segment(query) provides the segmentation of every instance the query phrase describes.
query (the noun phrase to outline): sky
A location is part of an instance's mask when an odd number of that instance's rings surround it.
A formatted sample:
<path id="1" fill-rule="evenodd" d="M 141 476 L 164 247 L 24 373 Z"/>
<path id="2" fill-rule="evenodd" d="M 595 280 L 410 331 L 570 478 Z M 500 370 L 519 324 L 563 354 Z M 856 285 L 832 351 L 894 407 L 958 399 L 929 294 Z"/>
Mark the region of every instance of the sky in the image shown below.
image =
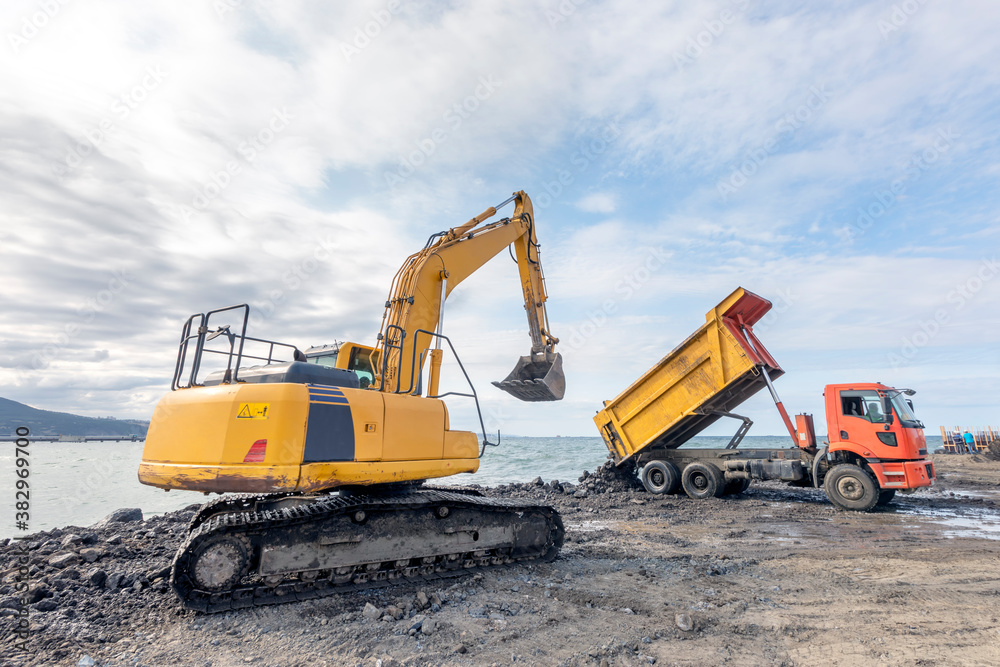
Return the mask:
<path id="1" fill-rule="evenodd" d="M 928 427 L 1000 425 L 1000 283 L 998 206 L 1000 115 L 1000 5 L 989 0 L 812 2 L 535 0 L 315 2 L 266 0 L 127 1 L 9 0 L 0 8 L 0 396 L 41 408 L 94 416 L 146 419 L 169 388 L 181 327 L 189 315 L 244 302 L 253 309 L 251 335 L 306 346 L 349 340 L 373 345 L 394 271 L 435 232 L 456 226 L 521 189 L 532 197 L 549 296 L 548 315 L 565 360 L 568 391 L 560 403 L 524 404 L 492 387 L 530 347 L 516 268 L 504 252 L 455 290 L 446 307 L 446 329 L 476 385 L 489 430 L 522 435 L 596 436 L 593 414 L 704 322 L 704 314 L 739 286 L 775 304 L 755 331 L 786 372 L 775 384 L 790 412 L 813 412 L 824 433 L 822 391 L 827 383 L 875 381 L 913 388 L 915 408 Z M 741 406 L 758 435 L 783 433 L 766 391 Z M 478 427 L 468 402 L 451 402 L 453 428 Z M 453 362 L 445 379 L 461 390 Z M 711 434 L 734 431 L 736 424 L 716 424 Z"/>

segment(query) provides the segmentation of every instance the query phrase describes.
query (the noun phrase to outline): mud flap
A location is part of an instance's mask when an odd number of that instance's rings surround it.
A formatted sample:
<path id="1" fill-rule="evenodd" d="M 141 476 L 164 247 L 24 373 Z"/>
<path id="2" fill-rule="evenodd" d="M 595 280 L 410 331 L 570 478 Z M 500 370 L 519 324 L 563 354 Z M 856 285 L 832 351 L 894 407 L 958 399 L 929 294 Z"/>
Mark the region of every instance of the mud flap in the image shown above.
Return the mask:
<path id="1" fill-rule="evenodd" d="M 556 353 L 541 361 L 533 360 L 531 356 L 522 356 L 513 370 L 503 381 L 498 382 L 494 381 L 492 384 L 522 401 L 530 402 L 557 401 L 563 398 L 565 390 L 565 376 L 563 370 L 561 354 Z"/>

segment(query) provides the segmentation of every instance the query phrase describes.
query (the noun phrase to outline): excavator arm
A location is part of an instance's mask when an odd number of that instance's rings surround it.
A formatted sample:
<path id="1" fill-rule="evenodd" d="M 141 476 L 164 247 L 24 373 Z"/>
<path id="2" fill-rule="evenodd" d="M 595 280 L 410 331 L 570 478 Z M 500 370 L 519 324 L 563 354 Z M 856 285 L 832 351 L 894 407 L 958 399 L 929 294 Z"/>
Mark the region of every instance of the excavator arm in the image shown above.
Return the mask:
<path id="1" fill-rule="evenodd" d="M 560 401 L 566 389 L 561 357 L 554 349 L 558 341 L 549 331 L 545 304 L 547 300 L 531 201 L 522 190 L 497 207 L 492 207 L 460 226 L 431 236 L 423 249 L 407 258 L 393 279 L 376 347 L 371 355 L 372 367 L 376 369 L 376 385 L 381 391 L 421 394 L 419 375 L 428 351 L 431 362 L 428 396 L 437 395 L 441 359 L 440 338 L 443 333 L 443 307 L 448 295 L 458 285 L 506 247 L 513 246 L 518 266 L 532 344 L 530 354 L 520 358 L 514 370 L 502 381 L 493 384 L 523 401 Z M 483 225 L 503 206 L 515 201 L 514 215 Z"/>

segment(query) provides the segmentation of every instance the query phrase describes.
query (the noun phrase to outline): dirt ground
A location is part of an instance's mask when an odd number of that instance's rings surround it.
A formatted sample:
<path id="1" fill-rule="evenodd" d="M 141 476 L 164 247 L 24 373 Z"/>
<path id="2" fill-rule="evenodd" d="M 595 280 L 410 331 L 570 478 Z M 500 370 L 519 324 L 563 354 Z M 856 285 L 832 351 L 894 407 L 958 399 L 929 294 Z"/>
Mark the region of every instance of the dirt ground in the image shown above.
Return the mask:
<path id="1" fill-rule="evenodd" d="M 782 665 L 1000 665 L 1000 463 L 969 456 L 936 455 L 939 482 L 931 489 L 900 497 L 886 510 L 866 515 L 836 511 L 819 491 L 790 489 L 777 484 L 755 485 L 742 496 L 701 501 L 629 491 L 570 494 L 535 485 L 516 485 L 490 490 L 491 495 L 536 496 L 559 508 L 568 532 L 560 558 L 549 564 L 507 567 L 443 583 L 410 583 L 332 598 L 208 616 L 181 610 L 161 578 L 191 512 L 104 527 L 75 528 L 39 535 L 33 544 L 37 585 L 48 589 L 32 606 L 32 635 L 27 653 L 17 650 L 9 633 L 14 624 L 10 568 L 14 544 L 0 547 L 3 576 L 0 600 L 3 665 L 191 665 L 199 667 L 345 665 Z M 48 561 L 66 553 L 84 554 L 85 549 L 97 549 L 96 562 L 54 567 Z"/>

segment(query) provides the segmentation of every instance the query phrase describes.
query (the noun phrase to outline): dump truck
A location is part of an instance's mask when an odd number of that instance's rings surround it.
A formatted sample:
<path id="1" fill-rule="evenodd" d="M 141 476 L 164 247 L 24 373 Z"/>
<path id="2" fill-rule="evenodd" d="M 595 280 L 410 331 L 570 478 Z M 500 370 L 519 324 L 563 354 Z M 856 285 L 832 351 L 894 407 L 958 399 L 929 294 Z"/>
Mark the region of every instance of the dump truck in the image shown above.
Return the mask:
<path id="1" fill-rule="evenodd" d="M 696 499 L 743 493 L 753 480 L 781 480 L 793 486 L 823 488 L 831 503 L 843 510 L 868 511 L 891 502 L 897 491 L 908 492 L 934 484 L 934 466 L 928 459 L 923 424 L 915 417 L 910 399 L 915 392 L 878 383 L 828 384 L 824 392 L 828 440 L 818 444 L 812 414 L 797 414 L 794 426 L 771 381 L 785 373 L 753 332 L 753 326 L 771 309 L 771 302 L 740 287 L 706 314 L 706 323 L 599 411 L 593 419 L 617 466 L 635 465 L 645 490 L 655 494 L 683 492 Z M 742 449 L 738 447 L 754 422 L 731 411 L 763 388 L 767 388 L 795 445 L 788 448 Z M 724 416 L 740 423 L 726 448 L 691 448 L 682 446 Z"/>

